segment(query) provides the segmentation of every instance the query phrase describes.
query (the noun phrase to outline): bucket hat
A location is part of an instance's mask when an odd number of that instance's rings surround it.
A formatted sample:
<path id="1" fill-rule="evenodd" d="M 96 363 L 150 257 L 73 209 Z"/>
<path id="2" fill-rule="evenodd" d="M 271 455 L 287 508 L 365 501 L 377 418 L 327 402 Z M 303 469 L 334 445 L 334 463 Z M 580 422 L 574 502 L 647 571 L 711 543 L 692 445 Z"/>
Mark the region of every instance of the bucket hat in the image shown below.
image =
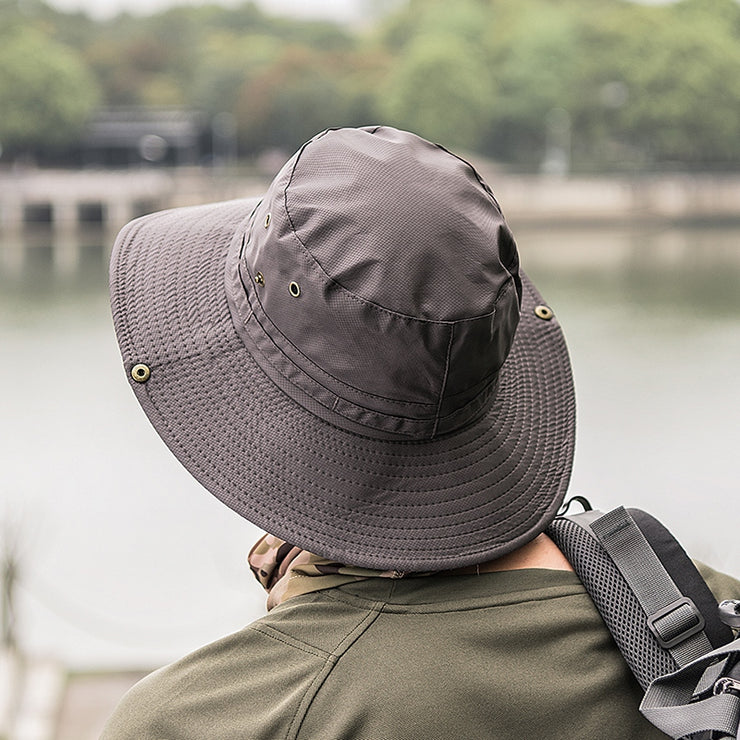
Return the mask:
<path id="1" fill-rule="evenodd" d="M 555 516 L 568 486 L 574 449 L 575 399 L 567 347 L 556 317 L 519 266 L 516 244 L 492 191 L 469 163 L 430 141 L 388 126 L 329 129 L 304 144 L 279 172 L 263 197 L 173 209 L 142 217 L 125 226 L 116 240 L 111 263 L 111 295 L 113 318 L 127 376 L 139 402 L 167 446 L 205 488 L 246 519 L 294 545 L 342 563 L 408 572 L 449 569 L 492 559 L 515 549 L 541 533 Z"/>

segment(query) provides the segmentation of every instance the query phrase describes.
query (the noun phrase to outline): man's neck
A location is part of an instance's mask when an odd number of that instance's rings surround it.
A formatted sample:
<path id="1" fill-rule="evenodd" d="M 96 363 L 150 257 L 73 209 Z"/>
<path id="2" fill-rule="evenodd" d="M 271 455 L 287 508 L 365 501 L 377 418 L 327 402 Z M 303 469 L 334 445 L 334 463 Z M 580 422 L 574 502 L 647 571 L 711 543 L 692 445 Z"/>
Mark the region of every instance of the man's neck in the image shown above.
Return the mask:
<path id="1" fill-rule="evenodd" d="M 514 551 L 499 558 L 477 565 L 469 566 L 453 571 L 460 574 L 471 573 L 471 574 L 511 570 L 538 568 L 573 571 L 573 569 L 569 562 L 555 544 L 546 534 L 542 533 L 533 540 Z"/>

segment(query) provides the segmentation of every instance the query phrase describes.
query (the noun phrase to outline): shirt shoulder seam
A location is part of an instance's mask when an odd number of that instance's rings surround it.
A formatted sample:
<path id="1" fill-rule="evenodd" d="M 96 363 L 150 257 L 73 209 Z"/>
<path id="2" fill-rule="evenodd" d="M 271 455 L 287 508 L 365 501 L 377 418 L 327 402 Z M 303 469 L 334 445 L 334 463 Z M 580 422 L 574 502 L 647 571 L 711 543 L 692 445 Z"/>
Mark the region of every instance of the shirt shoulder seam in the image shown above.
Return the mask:
<path id="1" fill-rule="evenodd" d="M 254 623 L 248 626 L 248 630 L 259 632 L 265 636 L 324 660 L 329 660 L 333 654 L 322 649 L 298 639 L 270 625 L 262 623 Z"/>
<path id="2" fill-rule="evenodd" d="M 317 673 L 306 692 L 294 716 L 286 736 L 286 740 L 296 740 L 310 707 L 321 688 L 340 658 L 352 645 L 370 626 L 384 609 L 385 602 L 375 602 L 349 632 L 343 635 L 327 658 L 322 669 Z"/>

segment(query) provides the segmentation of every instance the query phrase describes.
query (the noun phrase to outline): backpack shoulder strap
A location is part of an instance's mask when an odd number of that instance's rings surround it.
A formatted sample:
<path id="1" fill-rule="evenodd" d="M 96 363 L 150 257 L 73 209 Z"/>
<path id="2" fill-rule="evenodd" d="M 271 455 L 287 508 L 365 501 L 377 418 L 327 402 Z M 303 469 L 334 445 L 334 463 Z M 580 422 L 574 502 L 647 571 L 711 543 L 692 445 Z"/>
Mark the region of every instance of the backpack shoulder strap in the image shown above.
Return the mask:
<path id="1" fill-rule="evenodd" d="M 646 692 L 640 710 L 651 723 L 673 738 L 739 738 L 740 731 L 740 638 L 733 640 L 733 632 L 727 625 L 740 626 L 740 602 L 722 602 L 727 614 L 723 622 L 715 598 L 693 563 L 678 542 L 658 520 L 640 510 L 619 508 L 606 514 L 591 510 L 587 500 L 580 501 L 588 509 L 581 514 L 557 517 L 548 529 L 548 533 L 568 559 L 597 607 L 627 663 Z"/>
<path id="2" fill-rule="evenodd" d="M 666 528 L 645 512 L 620 508 L 606 514 L 594 511 L 556 518 L 547 531 L 574 568 L 600 613 L 637 680 L 644 689 L 656 678 L 671 672 L 732 639 L 732 632 L 718 618 L 717 603 L 692 561 Z"/>
<path id="3" fill-rule="evenodd" d="M 718 648 L 725 645 L 733 639 L 733 632 L 726 622 L 721 619 L 717 601 L 695 564 L 669 530 L 656 518 L 642 510 L 629 508 L 628 511 L 647 540 L 661 564 L 682 595 L 690 597 L 704 621 L 704 631 L 710 643 L 710 649 Z M 685 658 L 678 661 L 682 665 L 688 663 L 692 658 Z"/>

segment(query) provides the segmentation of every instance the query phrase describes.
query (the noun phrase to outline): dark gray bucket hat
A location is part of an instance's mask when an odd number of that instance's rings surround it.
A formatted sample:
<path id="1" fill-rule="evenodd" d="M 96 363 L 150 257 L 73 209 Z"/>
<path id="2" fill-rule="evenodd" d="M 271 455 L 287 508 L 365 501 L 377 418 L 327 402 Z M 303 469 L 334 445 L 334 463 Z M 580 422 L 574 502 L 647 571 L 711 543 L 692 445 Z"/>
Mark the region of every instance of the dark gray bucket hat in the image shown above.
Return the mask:
<path id="1" fill-rule="evenodd" d="M 519 266 L 515 242 L 490 190 L 471 165 L 437 145 L 390 127 L 327 130 L 306 143 L 282 169 L 263 198 L 167 210 L 131 222 L 119 234 L 111 262 L 112 313 L 127 375 L 143 409 L 168 447 L 205 488 L 245 518 L 292 544 L 345 564 L 406 571 L 446 569 L 485 561 L 512 551 L 542 532 L 555 515 L 568 485 L 574 449 L 575 401 L 568 352 L 557 320 Z"/>

